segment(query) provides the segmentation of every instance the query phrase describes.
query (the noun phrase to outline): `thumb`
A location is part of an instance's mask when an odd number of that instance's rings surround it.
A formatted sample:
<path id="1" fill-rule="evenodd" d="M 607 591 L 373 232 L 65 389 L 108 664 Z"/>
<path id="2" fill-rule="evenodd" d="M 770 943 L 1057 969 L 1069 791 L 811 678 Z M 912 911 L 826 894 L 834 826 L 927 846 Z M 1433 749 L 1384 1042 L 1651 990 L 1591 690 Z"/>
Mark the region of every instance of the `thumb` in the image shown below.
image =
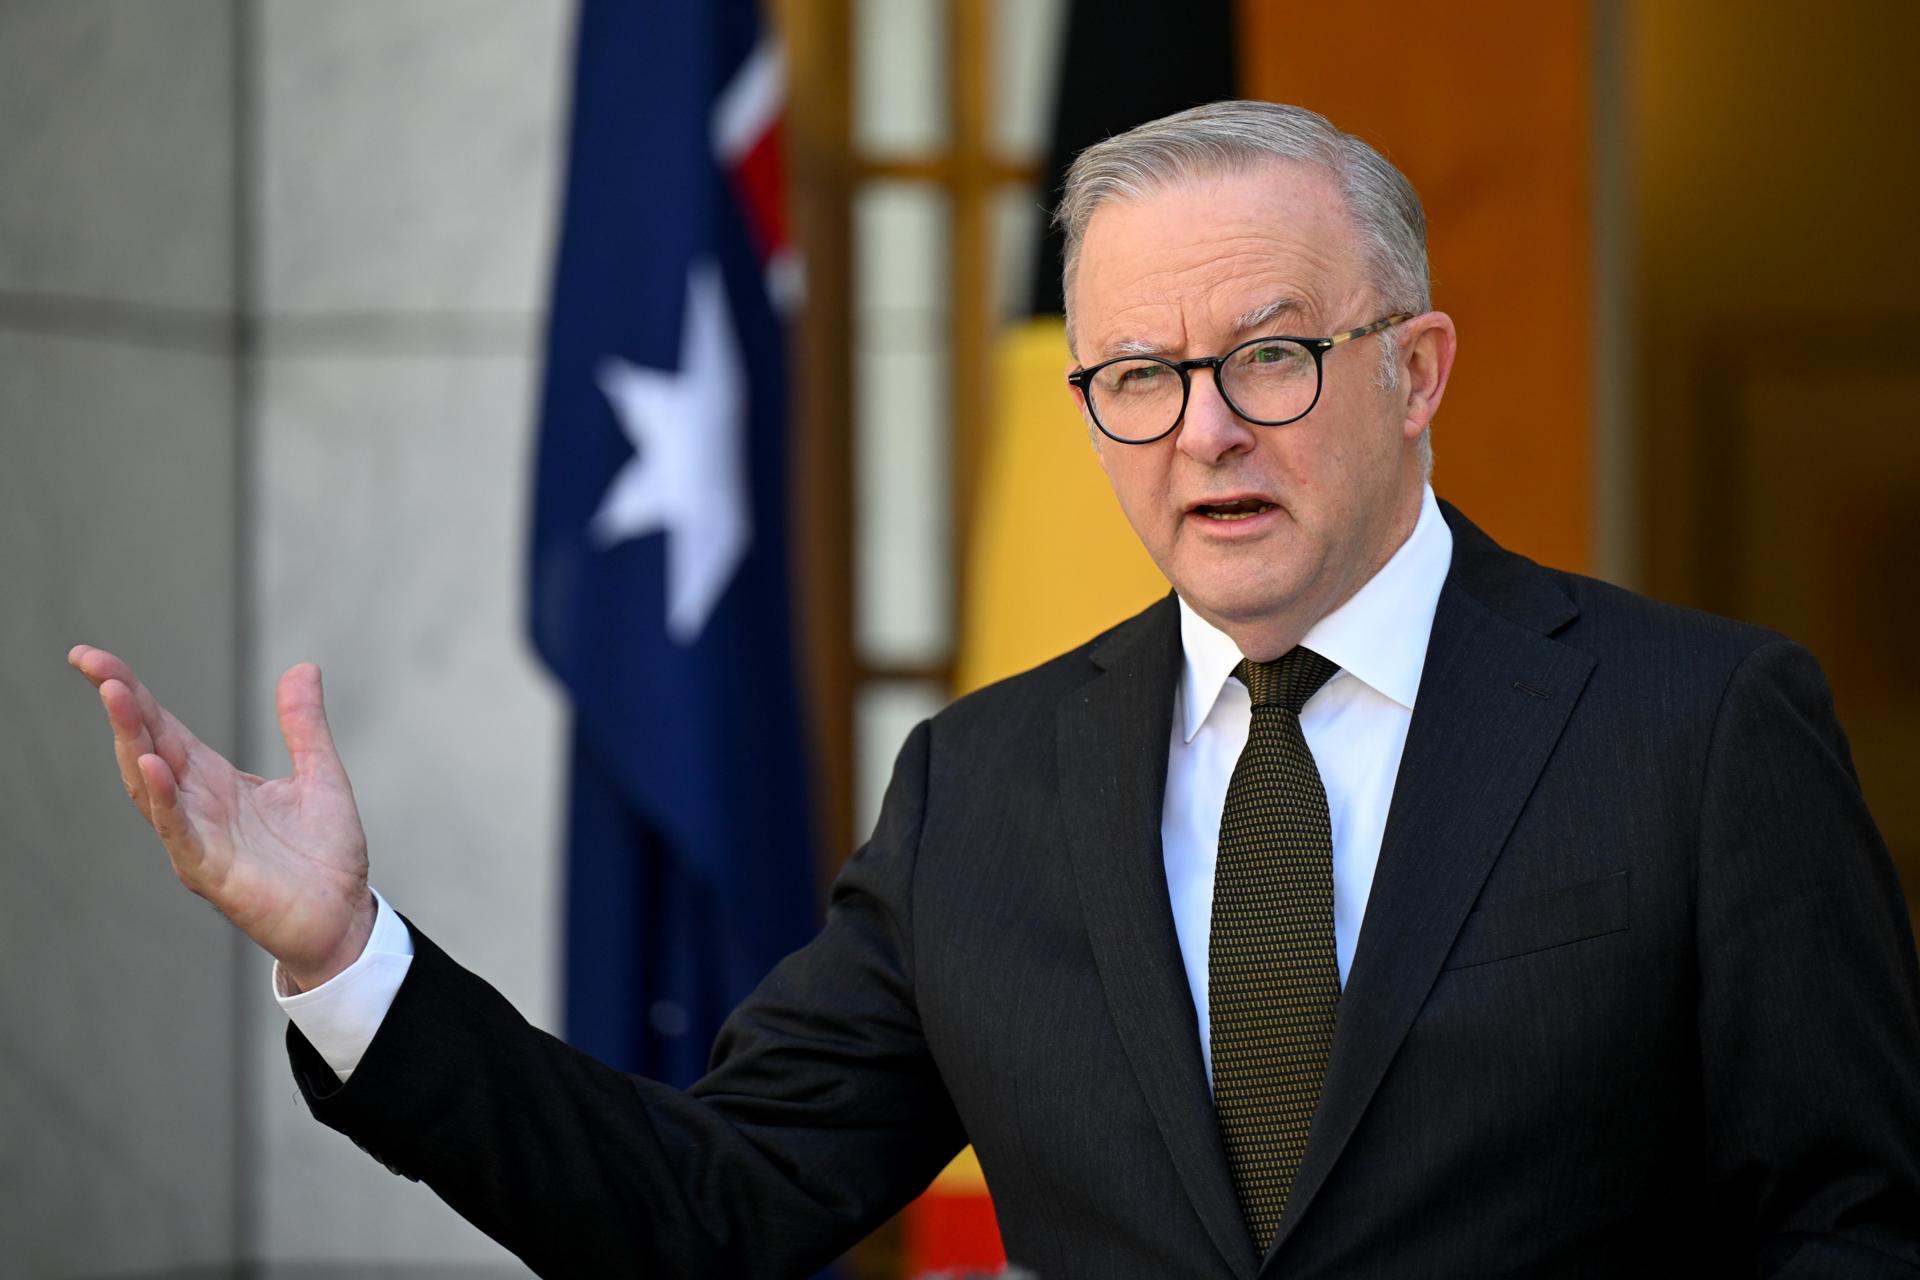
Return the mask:
<path id="1" fill-rule="evenodd" d="M 307 662 L 295 665 L 282 675 L 276 688 L 276 702 L 280 731 L 291 760 L 294 776 L 301 779 L 325 778 L 344 781 L 344 770 L 339 759 L 325 714 L 320 670 L 316 664 Z"/>

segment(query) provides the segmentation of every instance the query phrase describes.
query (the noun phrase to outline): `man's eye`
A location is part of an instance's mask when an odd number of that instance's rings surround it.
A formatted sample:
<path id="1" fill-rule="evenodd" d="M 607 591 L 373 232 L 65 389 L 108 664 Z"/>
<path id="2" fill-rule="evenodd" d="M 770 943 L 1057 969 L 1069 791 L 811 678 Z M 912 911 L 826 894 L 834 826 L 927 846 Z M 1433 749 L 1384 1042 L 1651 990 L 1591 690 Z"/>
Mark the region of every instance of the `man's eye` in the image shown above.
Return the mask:
<path id="1" fill-rule="evenodd" d="M 1115 390 L 1123 392 L 1138 392 L 1147 390 L 1166 377 L 1170 376 L 1170 370 L 1156 363 L 1148 363 L 1120 366 L 1112 370 L 1110 381 Z"/>

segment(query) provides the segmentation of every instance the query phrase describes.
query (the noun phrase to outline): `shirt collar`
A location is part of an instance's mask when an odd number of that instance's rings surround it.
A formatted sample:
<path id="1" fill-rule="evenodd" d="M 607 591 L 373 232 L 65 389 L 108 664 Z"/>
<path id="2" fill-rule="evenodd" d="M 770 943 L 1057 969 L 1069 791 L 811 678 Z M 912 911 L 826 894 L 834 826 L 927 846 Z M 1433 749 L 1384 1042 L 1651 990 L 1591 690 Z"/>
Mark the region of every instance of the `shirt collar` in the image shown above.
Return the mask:
<path id="1" fill-rule="evenodd" d="M 1438 599 L 1451 559 L 1453 538 L 1430 486 L 1425 488 L 1415 528 L 1386 564 L 1342 605 L 1311 627 L 1300 642 L 1399 705 L 1413 709 Z M 1243 656 L 1233 640 L 1199 616 L 1182 598 L 1179 603 L 1184 662 L 1181 689 L 1183 739 L 1190 743 L 1210 714 L 1224 685 Z"/>

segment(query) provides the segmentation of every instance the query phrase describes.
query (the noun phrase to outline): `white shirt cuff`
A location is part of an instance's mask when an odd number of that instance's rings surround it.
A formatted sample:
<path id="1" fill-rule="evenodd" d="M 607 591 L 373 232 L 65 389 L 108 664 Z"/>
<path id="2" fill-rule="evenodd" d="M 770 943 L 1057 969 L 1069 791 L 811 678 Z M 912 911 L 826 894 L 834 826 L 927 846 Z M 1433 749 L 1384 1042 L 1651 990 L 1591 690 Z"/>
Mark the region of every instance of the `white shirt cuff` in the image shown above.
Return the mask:
<path id="1" fill-rule="evenodd" d="M 273 968 L 273 986 L 278 1004 L 343 1083 L 347 1081 L 373 1039 L 402 984 L 413 958 L 412 938 L 405 923 L 376 890 L 377 919 L 363 953 L 350 966 L 316 988 L 289 995 L 291 984 L 284 979 L 277 961 Z"/>

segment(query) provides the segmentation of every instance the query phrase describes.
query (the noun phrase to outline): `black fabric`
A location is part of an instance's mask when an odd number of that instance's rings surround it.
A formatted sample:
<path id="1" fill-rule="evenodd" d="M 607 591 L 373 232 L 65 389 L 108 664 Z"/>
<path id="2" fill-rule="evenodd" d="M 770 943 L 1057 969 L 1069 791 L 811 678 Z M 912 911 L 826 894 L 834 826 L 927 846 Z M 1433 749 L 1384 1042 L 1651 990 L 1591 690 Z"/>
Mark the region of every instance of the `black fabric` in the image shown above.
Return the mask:
<path id="1" fill-rule="evenodd" d="M 1189 107 L 1236 96 L 1234 4 L 1229 0 L 1189 0 L 1173 10 L 1158 0 L 1075 0 L 1068 6 L 1042 196 L 1049 214 L 1057 203 L 1067 168 L 1081 150 L 1110 136 Z M 1034 260 L 1030 315 L 1063 315 L 1062 280 L 1063 237 L 1048 221 Z"/>
<path id="2" fill-rule="evenodd" d="M 347 1086 L 292 1033 L 294 1071 L 316 1115 L 435 1191 L 545 1275 L 802 1276 L 903 1204 L 969 1138 L 981 1156 L 1011 1258 L 1049 1280 L 1096 1278 L 1714 1275 L 1888 1276 L 1920 1274 L 1920 980 L 1902 896 L 1858 789 L 1823 679 L 1806 651 L 1758 629 L 1668 607 L 1504 553 L 1447 507 L 1456 539 L 1314 1128 L 1276 1240 L 1263 1263 L 1243 1230 L 1212 1110 L 1169 904 L 1158 833 L 1179 654 L 1177 609 L 1166 599 L 1086 648 L 960 701 L 909 736 L 873 839 L 845 868 L 821 937 L 781 965 L 726 1025 L 709 1075 L 685 1095 L 599 1067 L 524 1023 L 493 990 L 416 933 L 419 953 L 391 1013 Z"/>

